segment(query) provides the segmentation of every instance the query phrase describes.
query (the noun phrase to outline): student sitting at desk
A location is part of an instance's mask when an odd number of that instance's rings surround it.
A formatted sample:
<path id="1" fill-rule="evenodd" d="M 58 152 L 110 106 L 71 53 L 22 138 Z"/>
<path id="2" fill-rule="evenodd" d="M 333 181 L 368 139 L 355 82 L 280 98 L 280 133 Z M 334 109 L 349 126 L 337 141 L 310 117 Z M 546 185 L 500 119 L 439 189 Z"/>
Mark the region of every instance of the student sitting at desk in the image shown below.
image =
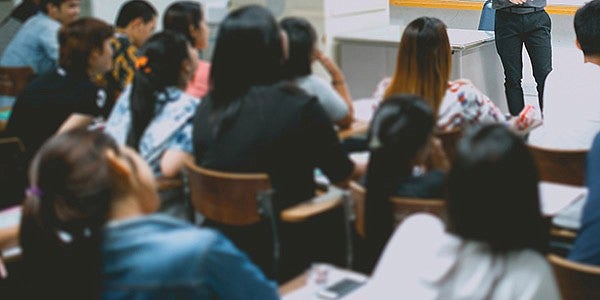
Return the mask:
<path id="1" fill-rule="evenodd" d="M 446 229 L 441 220 L 429 214 L 419 214 L 411 216 L 402 223 L 391 238 L 368 284 L 352 299 L 397 299 L 399 294 L 408 299 L 499 299 L 545 300 L 560 299 L 553 273 L 543 254 L 548 246 L 548 228 L 544 224 L 540 209 L 536 168 L 532 158 L 522 140 L 502 125 L 489 125 L 468 132 L 458 146 L 458 157 L 449 173 L 447 202 L 449 223 Z"/>
<path id="2" fill-rule="evenodd" d="M 342 128 L 346 128 L 350 126 L 353 121 L 353 106 L 352 101 L 344 75 L 335 63 L 318 49 L 316 44 L 317 40 L 316 32 L 310 23 L 305 19 L 294 17 L 287 17 L 280 21 L 281 28 L 286 32 L 289 43 L 288 50 L 289 54 L 283 67 L 285 77 L 294 81 L 298 86 L 309 94 L 316 96 L 319 101 L 333 122 Z M 312 74 L 312 64 L 315 60 L 319 61 L 328 72 L 332 78 L 331 84 L 327 84 L 324 80 L 317 76 Z"/>
<path id="3" fill-rule="evenodd" d="M 208 46 L 209 29 L 206 23 L 206 19 L 199 2 L 195 1 L 178 1 L 170 5 L 165 12 L 163 19 L 163 26 L 165 30 L 169 30 L 183 34 L 188 40 L 192 47 L 199 51 L 205 50 Z M 194 75 L 190 81 L 186 89 L 186 93 L 198 98 L 204 97 L 209 89 L 209 84 L 210 62 L 198 59 L 198 66 Z"/>
<path id="4" fill-rule="evenodd" d="M 399 93 L 408 93 L 420 96 L 432 107 L 437 118 L 437 129 L 442 130 L 448 130 L 470 124 L 490 122 L 501 122 L 507 119 L 490 99 L 466 80 L 449 81 L 451 66 L 451 48 L 445 24 L 438 19 L 429 17 L 421 17 L 408 24 L 402 36 L 399 46 L 396 68 L 393 77 L 385 79 L 380 83 L 374 96 L 381 99 Z"/>
<path id="5" fill-rule="evenodd" d="M 315 97 L 308 95 L 291 83 L 283 81 L 281 76 L 284 53 L 282 33 L 275 19 L 267 9 L 259 6 L 246 6 L 230 13 L 221 23 L 211 66 L 211 89 L 198 108 L 193 123 L 194 154 L 197 164 L 203 167 L 228 172 L 255 173 L 267 173 L 275 191 L 274 204 L 277 211 L 312 198 L 315 194 L 314 169 L 320 168 L 332 183 L 346 183 L 356 168 L 344 152 L 329 118 Z M 265 235 L 269 230 L 264 223 L 255 226 L 255 234 L 240 234 L 240 230 L 232 230 L 230 236 L 239 247 L 246 251 L 253 251 L 258 254 L 250 257 L 265 261 L 259 264 L 268 269 L 269 258 L 256 248 L 270 243 L 257 242 L 256 236 Z M 295 250 L 317 247 L 315 237 L 288 235 L 290 240 L 304 240 Z M 303 264 L 297 272 L 309 266 Z M 300 259 L 307 259 L 305 252 Z M 213 224 L 220 228 L 225 228 L 219 224 Z"/>
<path id="6" fill-rule="evenodd" d="M 30 159 L 45 141 L 59 130 L 76 127 L 84 127 L 90 124 L 96 116 L 100 116 L 106 103 L 106 92 L 96 84 L 95 79 L 112 68 L 112 50 L 110 43 L 113 32 L 112 27 L 100 20 L 92 18 L 82 18 L 62 28 L 59 33 L 60 47 L 60 54 L 59 67 L 51 72 L 41 75 L 33 80 L 16 100 L 14 107 L 7 126 L 7 134 L 21 138 L 26 148 L 26 162 Z"/>
<path id="7" fill-rule="evenodd" d="M 151 166 L 156 176 L 173 177 L 178 175 L 186 158 L 191 157 L 192 149 L 191 121 L 200 100 L 183 92 L 194 73 L 197 65 L 198 57 L 194 50 L 182 34 L 169 31 L 164 31 L 153 36 L 147 41 L 141 50 L 137 65 L 138 69 L 133 82 L 120 96 L 106 124 L 106 132 L 114 137 L 119 144 L 125 144 L 139 151 L 141 155 Z"/>
<path id="8" fill-rule="evenodd" d="M 76 130 L 52 138 L 42 147 L 31 166 L 30 183 L 23 209 L 20 234 L 27 286 L 23 299 L 226 299 L 249 299 L 264 300 L 279 299 L 276 288 L 246 257 L 218 232 L 156 214 L 151 216 L 159 204 L 153 174 L 148 164 L 131 148 L 121 148 L 108 136 L 102 133 Z"/>
<path id="9" fill-rule="evenodd" d="M 367 269 L 372 268 L 376 259 L 380 254 L 385 244 L 392 233 L 394 224 L 391 203 L 388 198 L 395 195 L 416 198 L 442 198 L 445 172 L 450 167 L 439 140 L 432 138 L 432 132 L 434 125 L 434 115 L 432 110 L 420 97 L 411 95 L 397 95 L 386 99 L 378 109 L 371 123 L 368 141 L 370 150 L 370 156 L 367 174 L 365 209 L 365 225 L 368 246 Z M 420 175 L 413 175 L 414 167 L 424 165 L 428 161 L 430 170 Z"/>

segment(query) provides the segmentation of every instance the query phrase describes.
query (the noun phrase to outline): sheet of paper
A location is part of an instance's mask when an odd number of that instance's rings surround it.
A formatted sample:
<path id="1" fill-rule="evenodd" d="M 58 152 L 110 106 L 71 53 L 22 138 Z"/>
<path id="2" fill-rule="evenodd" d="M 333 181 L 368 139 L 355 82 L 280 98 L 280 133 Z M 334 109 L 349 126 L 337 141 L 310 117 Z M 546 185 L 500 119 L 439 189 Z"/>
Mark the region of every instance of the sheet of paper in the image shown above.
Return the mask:
<path id="1" fill-rule="evenodd" d="M 21 215 L 21 209 L 20 205 L 15 207 L 10 208 L 0 211 L 0 229 L 12 227 L 18 225 L 20 221 Z"/>
<path id="2" fill-rule="evenodd" d="M 575 201 L 584 197 L 587 193 L 587 188 L 554 183 L 546 182 L 541 182 L 539 185 L 541 208 L 543 214 L 547 216 L 553 216 L 568 206 Z"/>
<path id="3" fill-rule="evenodd" d="M 328 267 L 327 278 L 325 283 L 321 285 L 316 285 L 309 282 L 304 286 L 282 297 L 283 300 L 321 300 L 323 299 L 317 296 L 317 291 L 343 279 L 344 278 L 348 278 L 353 279 L 359 281 L 364 281 L 368 279 L 365 275 L 342 269 L 337 268 L 331 265 Z M 340 299 L 344 299 L 353 294 L 351 293 L 345 297 Z M 310 274 L 308 281 L 312 280 Z"/>

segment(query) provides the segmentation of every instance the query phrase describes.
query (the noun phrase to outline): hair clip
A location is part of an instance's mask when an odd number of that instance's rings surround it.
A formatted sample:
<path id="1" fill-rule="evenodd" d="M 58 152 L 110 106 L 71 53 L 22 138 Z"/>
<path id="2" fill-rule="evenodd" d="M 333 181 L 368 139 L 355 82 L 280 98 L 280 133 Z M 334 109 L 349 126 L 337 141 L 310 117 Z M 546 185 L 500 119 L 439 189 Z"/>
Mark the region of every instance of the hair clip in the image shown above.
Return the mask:
<path id="1" fill-rule="evenodd" d="M 136 70 L 137 69 L 144 71 L 143 72 L 147 74 L 151 73 L 151 69 L 148 65 L 149 60 L 147 56 L 141 56 L 139 57 L 138 57 L 135 63 Z"/>
<path id="2" fill-rule="evenodd" d="M 27 188 L 25 192 L 28 197 L 34 197 L 32 196 L 38 197 L 42 197 L 43 193 L 41 189 L 39 187 L 35 186 L 31 186 Z"/>

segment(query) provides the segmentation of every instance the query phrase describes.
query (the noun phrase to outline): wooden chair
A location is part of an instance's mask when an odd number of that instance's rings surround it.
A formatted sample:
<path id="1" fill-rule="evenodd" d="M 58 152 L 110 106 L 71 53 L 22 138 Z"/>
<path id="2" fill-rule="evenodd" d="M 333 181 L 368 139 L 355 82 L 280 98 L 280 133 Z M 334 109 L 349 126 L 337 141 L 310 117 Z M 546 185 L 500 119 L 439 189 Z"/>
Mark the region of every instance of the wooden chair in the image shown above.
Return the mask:
<path id="1" fill-rule="evenodd" d="M 365 203 L 366 191 L 364 187 L 355 181 L 351 181 L 349 186 L 351 195 L 355 203 L 354 204 L 356 218 L 355 223 L 355 229 L 358 235 L 363 238 L 366 236 L 365 231 Z"/>
<path id="2" fill-rule="evenodd" d="M 460 128 L 456 128 L 446 131 L 434 131 L 434 135 L 441 140 L 443 148 L 447 156 L 450 163 L 454 161 L 457 155 L 457 145 L 463 134 L 463 130 Z"/>
<path id="3" fill-rule="evenodd" d="M 573 262 L 561 257 L 552 254 L 547 257 L 552 267 L 563 299 L 574 300 L 600 299 L 600 267 Z"/>
<path id="4" fill-rule="evenodd" d="M 415 213 L 422 212 L 427 212 L 437 216 L 442 220 L 446 220 L 446 204 L 445 200 L 441 199 L 410 198 L 402 197 L 391 197 L 390 200 L 392 202 L 394 211 L 394 220 L 397 226 L 399 224 L 410 215 Z"/>
<path id="5" fill-rule="evenodd" d="M 584 185 L 585 165 L 588 150 L 564 150 L 544 148 L 531 145 L 527 145 L 537 165 L 540 178 L 540 180 L 558 183 L 582 186 Z"/>
<path id="6" fill-rule="evenodd" d="M 351 235 L 349 231 L 350 223 L 353 219 L 353 214 L 348 213 L 352 203 L 348 193 L 334 188 L 324 194 L 284 210 L 277 215 L 273 207 L 271 186 L 268 174 L 256 173 L 231 173 L 212 170 L 200 167 L 191 162 L 186 162 L 185 169 L 187 175 L 191 201 L 193 208 L 207 219 L 212 221 L 231 226 L 245 226 L 255 224 L 263 220 L 268 221 L 271 228 L 273 243 L 274 263 L 275 267 L 274 274 L 277 274 L 280 252 L 279 237 L 277 224 L 280 220 L 284 222 L 301 222 L 339 207 L 344 206 L 345 212 L 345 223 L 347 243 L 347 264 L 351 265 L 353 257 Z"/>
<path id="7" fill-rule="evenodd" d="M 25 150 L 24 144 L 16 137 L 6 137 L 4 138 L 0 138 L 0 189 L 2 192 L 2 197 L 0 203 L 0 209 L 19 204 L 23 200 L 25 187 L 27 182 L 26 172 L 26 168 L 24 160 Z"/>
<path id="8" fill-rule="evenodd" d="M 11 96 L 15 97 L 19 95 L 34 76 L 34 70 L 30 67 L 0 67 L 0 95 Z"/>

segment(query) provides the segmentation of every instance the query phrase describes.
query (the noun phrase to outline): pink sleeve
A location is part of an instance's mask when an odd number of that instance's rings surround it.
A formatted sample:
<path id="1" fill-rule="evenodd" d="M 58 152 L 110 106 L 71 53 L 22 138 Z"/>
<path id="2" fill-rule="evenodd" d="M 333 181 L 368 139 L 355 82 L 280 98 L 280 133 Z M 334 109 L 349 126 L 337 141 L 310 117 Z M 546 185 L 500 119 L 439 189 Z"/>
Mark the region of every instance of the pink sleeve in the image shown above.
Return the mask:
<path id="1" fill-rule="evenodd" d="M 200 98 L 204 97 L 208 91 L 209 87 L 209 83 L 210 63 L 200 60 L 198 64 L 198 67 L 191 81 L 190 81 L 186 90 L 186 93 L 195 97 Z"/>

